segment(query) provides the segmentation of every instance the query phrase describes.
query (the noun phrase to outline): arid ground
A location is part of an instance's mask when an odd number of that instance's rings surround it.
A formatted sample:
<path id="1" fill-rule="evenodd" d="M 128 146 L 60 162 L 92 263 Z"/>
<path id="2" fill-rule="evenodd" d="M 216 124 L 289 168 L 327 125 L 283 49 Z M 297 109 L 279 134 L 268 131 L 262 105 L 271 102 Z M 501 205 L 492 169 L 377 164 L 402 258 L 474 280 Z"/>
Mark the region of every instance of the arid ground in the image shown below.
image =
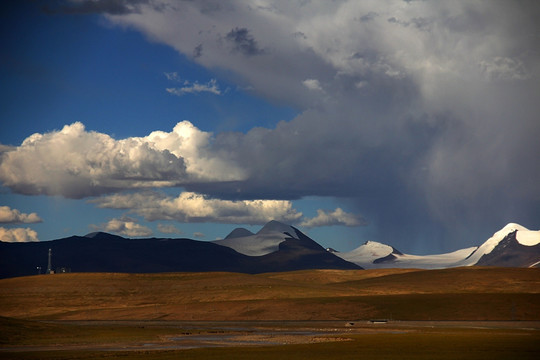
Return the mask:
<path id="1" fill-rule="evenodd" d="M 202 358 L 341 358 L 391 359 L 396 358 L 457 359 L 538 358 L 540 354 L 540 269 L 498 268 L 475 268 L 436 270 L 412 270 L 394 269 L 359 271 L 320 270 L 252 275 L 232 273 L 103 274 L 78 273 L 34 276 L 0 280 L 0 331 L 1 335 L 0 358 L 131 358 L 151 359 Z M 374 323 L 369 320 L 385 320 Z"/>

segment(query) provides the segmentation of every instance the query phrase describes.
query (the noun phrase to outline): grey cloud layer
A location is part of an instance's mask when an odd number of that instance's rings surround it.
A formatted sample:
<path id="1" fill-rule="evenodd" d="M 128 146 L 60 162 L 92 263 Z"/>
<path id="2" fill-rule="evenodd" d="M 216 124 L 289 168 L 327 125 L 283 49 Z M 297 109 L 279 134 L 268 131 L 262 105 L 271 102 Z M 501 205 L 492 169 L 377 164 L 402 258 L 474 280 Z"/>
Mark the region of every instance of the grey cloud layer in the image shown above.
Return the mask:
<path id="1" fill-rule="evenodd" d="M 90 154 L 81 154 L 67 164 L 52 163 L 37 151 L 49 135 L 29 139 L 14 151 L 4 151 L 0 166 L 0 177 L 6 186 L 23 193 L 61 194 L 72 197 L 94 195 L 138 186 L 181 185 L 189 191 L 219 199 L 249 201 L 255 199 L 297 199 L 308 195 L 331 196 L 352 199 L 370 223 L 380 228 L 382 241 L 407 233 L 409 237 L 444 238 L 445 230 L 463 226 L 463 236 L 472 236 L 471 227 L 483 234 L 508 222 L 537 223 L 540 210 L 540 122 L 538 118 L 540 86 L 539 9 L 535 2 L 489 1 L 390 1 L 362 2 L 354 0 L 297 2 L 269 1 L 208 1 L 153 1 L 151 6 L 138 2 L 136 13 L 107 11 L 110 23 L 133 28 L 171 47 L 209 69 L 224 69 L 240 86 L 252 89 L 257 95 L 301 108 L 301 115 L 289 122 L 281 122 L 274 129 L 254 128 L 246 133 L 206 134 L 187 122 L 181 123 L 170 133 L 156 132 L 144 138 L 126 139 L 126 144 L 83 131 L 78 133 L 98 138 L 88 144 L 93 153 L 108 154 L 101 163 Z M 138 162 L 118 150 L 121 145 L 136 150 Z M 62 170 L 50 173 L 48 167 L 31 165 L 37 160 Z M 320 215 L 318 222 L 334 222 L 328 212 Z M 107 144 L 105 152 L 94 144 Z"/>
<path id="2" fill-rule="evenodd" d="M 169 11 L 158 12 L 141 6 L 141 15 L 109 16 L 111 22 L 133 27 L 189 56 L 196 53 L 194 61 L 209 68 L 223 68 L 235 74 L 237 82 L 251 87 L 260 95 L 305 109 L 303 113 L 291 122 L 278 124 L 275 129 L 255 128 L 246 134 L 217 134 L 215 146 L 235 153 L 248 175 L 244 181 L 215 184 L 189 184 L 189 189 L 223 197 L 292 199 L 314 194 L 356 198 L 363 213 L 384 228 L 397 228 L 395 235 L 434 223 L 454 230 L 457 225 L 479 229 L 493 228 L 511 220 L 531 222 L 540 211 L 540 166 L 536 155 L 540 153 L 538 110 L 540 62 L 538 24 L 539 8 L 534 2 L 482 1 L 459 1 L 295 2 L 261 1 L 255 5 L 245 1 L 219 2 L 183 2 Z M 231 42 L 245 46 L 231 52 Z M 439 230 L 425 236 L 441 235 Z"/>
<path id="3" fill-rule="evenodd" d="M 45 6 L 44 11 L 55 14 L 59 13 L 70 14 L 116 14 L 116 15 L 132 13 L 139 13 L 139 4 L 149 4 L 152 2 L 148 0 L 82 0 L 51 7 Z"/>

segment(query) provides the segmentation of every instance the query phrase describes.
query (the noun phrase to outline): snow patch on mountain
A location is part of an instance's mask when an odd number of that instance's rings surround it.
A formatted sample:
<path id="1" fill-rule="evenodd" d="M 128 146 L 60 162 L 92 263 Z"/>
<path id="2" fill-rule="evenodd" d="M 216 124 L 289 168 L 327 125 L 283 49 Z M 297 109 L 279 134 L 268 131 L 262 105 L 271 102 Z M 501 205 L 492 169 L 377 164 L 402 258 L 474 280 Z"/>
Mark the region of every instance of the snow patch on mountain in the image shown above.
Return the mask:
<path id="1" fill-rule="evenodd" d="M 534 246 L 540 244 L 540 231 L 532 231 L 528 230 L 530 231 L 518 231 L 516 235 L 516 238 L 519 243 L 525 246 Z"/>
<path id="2" fill-rule="evenodd" d="M 516 236 L 517 241 L 522 245 L 529 246 L 534 246 L 540 243 L 540 231 L 531 231 L 521 225 L 514 223 L 509 223 L 478 247 L 471 247 L 459 250 L 449 253 L 429 255 L 418 255 L 402 254 L 390 246 L 376 242 L 370 241 L 349 252 L 335 254 L 346 260 L 354 263 L 367 269 L 374 268 L 412 268 L 433 269 L 463 266 L 471 266 L 477 264 L 480 259 L 494 250 L 508 234 L 517 231 Z"/>
<path id="3" fill-rule="evenodd" d="M 347 253 L 337 253 L 336 255 L 341 257 L 345 260 L 352 262 L 367 269 L 380 268 L 412 268 L 435 269 L 456 266 L 460 266 L 460 262 L 477 249 L 477 247 L 473 247 L 462 249 L 449 253 L 429 255 L 418 255 L 402 254 L 390 246 L 371 241 Z"/>
<path id="4" fill-rule="evenodd" d="M 440 254 L 426 255 L 413 255 L 407 254 L 399 255 L 395 255 L 396 259 L 391 263 L 392 267 L 403 268 L 437 269 L 460 266 L 463 266 L 462 261 L 477 249 L 477 247 L 471 247 L 469 248 L 461 249 L 453 252 Z"/>
<path id="5" fill-rule="evenodd" d="M 404 254 L 389 245 L 373 241 L 368 241 L 352 251 L 342 253 L 335 251 L 328 251 L 339 257 L 367 269 L 378 268 L 411 268 L 434 269 L 476 265 L 483 256 L 492 252 L 507 235 L 517 231 L 516 239 L 521 245 L 534 246 L 540 243 L 540 231 L 531 231 L 519 224 L 509 223 L 478 247 L 470 247 L 443 254 L 419 255 Z M 261 230 L 254 234 L 243 228 L 236 229 L 223 240 L 214 241 L 214 243 L 232 248 L 240 253 L 251 256 L 262 256 L 278 251 L 281 243 L 289 239 L 300 239 L 302 233 L 293 227 L 276 221 L 270 221 Z"/>
<path id="6" fill-rule="evenodd" d="M 358 264 L 371 264 L 374 260 L 385 257 L 393 253 L 393 247 L 378 242 L 372 241 L 367 241 L 366 243 L 353 250 L 349 252 L 339 253 L 339 252 L 334 254 L 346 260 Z"/>
<path id="7" fill-rule="evenodd" d="M 229 247 L 240 253 L 250 256 L 260 256 L 275 252 L 279 250 L 279 244 L 290 238 L 299 239 L 296 230 L 291 226 L 275 221 L 271 221 L 255 234 L 247 236 L 227 236 L 226 239 L 214 241 L 216 244 Z M 239 234 L 237 231 L 235 235 Z"/>
<path id="8" fill-rule="evenodd" d="M 462 265 L 466 266 L 470 266 L 476 264 L 481 257 L 488 254 L 492 252 L 496 247 L 508 234 L 513 232 L 517 230 L 518 234 L 523 231 L 524 232 L 530 232 L 527 228 L 515 223 L 509 223 L 504 227 L 500 230 L 494 233 L 492 237 L 487 240 L 472 254 L 467 258 L 463 260 Z M 524 237 L 528 238 L 527 236 Z"/>

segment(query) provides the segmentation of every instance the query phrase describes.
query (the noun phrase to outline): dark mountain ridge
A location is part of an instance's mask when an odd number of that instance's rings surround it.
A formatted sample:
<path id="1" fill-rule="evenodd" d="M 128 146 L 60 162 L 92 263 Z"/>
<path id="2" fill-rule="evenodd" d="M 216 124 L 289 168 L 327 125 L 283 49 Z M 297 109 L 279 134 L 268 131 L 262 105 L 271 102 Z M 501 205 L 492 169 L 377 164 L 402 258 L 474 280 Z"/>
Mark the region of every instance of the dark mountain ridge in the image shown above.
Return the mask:
<path id="1" fill-rule="evenodd" d="M 211 242 L 188 239 L 149 238 L 145 239 L 130 239 L 102 232 L 92 233 L 85 236 L 75 236 L 51 241 L 30 243 L 12 243 L 0 242 L 0 278 L 34 275 L 47 270 L 48 250 L 52 249 L 52 269 L 62 268 L 74 272 L 112 272 L 135 273 L 224 271 L 228 272 L 255 273 L 276 272 L 309 269 L 362 269 L 358 265 L 348 262 L 328 252 L 314 241 L 295 229 L 300 239 L 288 238 L 280 246 L 278 251 L 262 256 L 250 256 L 242 254 L 228 247 L 219 245 Z"/>

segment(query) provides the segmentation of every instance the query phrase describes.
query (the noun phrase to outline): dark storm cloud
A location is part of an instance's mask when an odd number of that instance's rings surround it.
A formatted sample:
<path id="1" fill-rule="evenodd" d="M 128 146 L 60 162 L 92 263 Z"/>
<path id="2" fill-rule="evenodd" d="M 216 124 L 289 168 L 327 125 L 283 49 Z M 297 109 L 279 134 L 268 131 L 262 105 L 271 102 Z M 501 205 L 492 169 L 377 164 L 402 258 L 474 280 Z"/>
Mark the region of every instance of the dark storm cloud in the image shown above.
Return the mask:
<path id="1" fill-rule="evenodd" d="M 204 45 L 200 44 L 196 46 L 193 51 L 193 56 L 194 58 L 198 58 L 202 56 L 203 50 L 203 46 Z"/>
<path id="2" fill-rule="evenodd" d="M 362 16 L 358 19 L 362 22 L 368 22 L 376 18 L 376 17 L 380 15 L 374 12 L 369 12 L 369 13 Z"/>
<path id="3" fill-rule="evenodd" d="M 308 196 L 327 196 L 341 198 L 353 203 L 378 232 L 379 240 L 428 243 L 436 240 L 451 250 L 472 239 L 485 237 L 507 222 L 516 221 L 534 228 L 540 202 L 540 167 L 536 158 L 540 151 L 540 125 L 537 119 L 539 83 L 537 7 L 531 2 L 410 2 L 390 1 L 371 4 L 351 0 L 338 3 L 274 3 L 273 12 L 251 9 L 230 2 L 225 10 L 217 6 L 211 14 L 203 10 L 216 2 L 183 2 L 179 11 L 166 17 L 157 26 L 156 11 L 150 10 L 153 16 L 119 17 L 114 21 L 139 28 L 188 56 L 193 54 L 203 67 L 227 69 L 258 95 L 299 108 L 300 116 L 289 122 L 282 122 L 272 129 L 255 127 L 246 133 L 217 133 L 208 150 L 211 154 L 223 154 L 244 172 L 244 178 L 227 181 L 196 181 L 183 183 L 186 189 L 222 199 L 298 199 Z M 204 56 L 197 57 L 200 44 L 204 44 Z M 188 32 L 199 35 L 181 37 Z"/>
<path id="4" fill-rule="evenodd" d="M 56 13 L 71 14 L 99 14 L 122 15 L 133 13 L 140 13 L 140 5 L 149 4 L 151 0 L 85 0 L 76 3 L 70 2 L 69 4 L 64 2 L 60 3 L 55 6 L 46 6 L 42 9 L 47 13 L 56 14 Z"/>
<path id="5" fill-rule="evenodd" d="M 367 214 L 367 221 L 377 230 L 381 241 L 393 242 L 400 237 L 414 238 L 421 232 L 423 239 L 433 236 L 440 239 L 440 230 L 429 225 L 434 219 L 430 213 L 429 204 L 423 196 L 419 196 L 426 171 L 422 162 L 423 154 L 453 126 L 453 120 L 442 115 L 436 120 L 427 115 L 415 117 L 410 114 L 399 114 L 400 107 L 395 107 L 389 99 L 376 102 L 376 98 L 371 98 L 360 104 L 365 111 L 344 113 L 343 108 L 351 106 L 356 97 L 345 97 L 332 108 L 327 107 L 324 112 L 310 110 L 289 123 L 281 123 L 274 129 L 255 128 L 246 134 L 219 134 L 214 145 L 225 151 L 234 151 L 239 161 L 251 171 L 246 181 L 215 184 L 195 184 L 186 186 L 191 190 L 210 194 L 219 198 L 239 199 L 244 198 L 297 199 L 307 196 L 327 196 L 350 199 L 357 207 L 359 213 Z"/>
<path id="6" fill-rule="evenodd" d="M 451 250 L 487 237 L 508 222 L 519 222 L 528 227 L 537 228 L 540 210 L 540 123 L 537 119 L 540 69 L 538 6 L 533 2 L 484 1 L 420 2 L 385 1 L 370 3 L 352 0 L 338 2 L 274 3 L 274 12 L 250 10 L 231 1 L 226 10 L 218 7 L 210 14 L 203 8 L 223 2 L 185 2 L 167 14 L 143 6 L 141 16 L 119 16 L 110 21 L 133 27 L 189 56 L 199 54 L 197 47 L 204 43 L 204 56 L 195 56 L 197 63 L 210 69 L 221 69 L 260 96 L 299 108 L 299 115 L 292 121 L 279 123 L 272 129 L 255 127 L 246 133 L 217 133 L 198 161 L 214 154 L 226 154 L 227 166 L 236 166 L 243 177 L 228 179 L 194 179 L 183 183 L 186 189 L 221 199 L 297 199 L 307 196 L 333 196 L 354 203 L 372 226 L 378 228 L 379 240 L 427 243 L 434 241 Z"/>
<path id="7" fill-rule="evenodd" d="M 226 34 L 226 40 L 233 44 L 233 51 L 241 53 L 247 56 L 253 56 L 262 54 L 265 52 L 261 49 L 260 49 L 256 41 L 247 28 L 242 28 L 236 27 Z"/>

